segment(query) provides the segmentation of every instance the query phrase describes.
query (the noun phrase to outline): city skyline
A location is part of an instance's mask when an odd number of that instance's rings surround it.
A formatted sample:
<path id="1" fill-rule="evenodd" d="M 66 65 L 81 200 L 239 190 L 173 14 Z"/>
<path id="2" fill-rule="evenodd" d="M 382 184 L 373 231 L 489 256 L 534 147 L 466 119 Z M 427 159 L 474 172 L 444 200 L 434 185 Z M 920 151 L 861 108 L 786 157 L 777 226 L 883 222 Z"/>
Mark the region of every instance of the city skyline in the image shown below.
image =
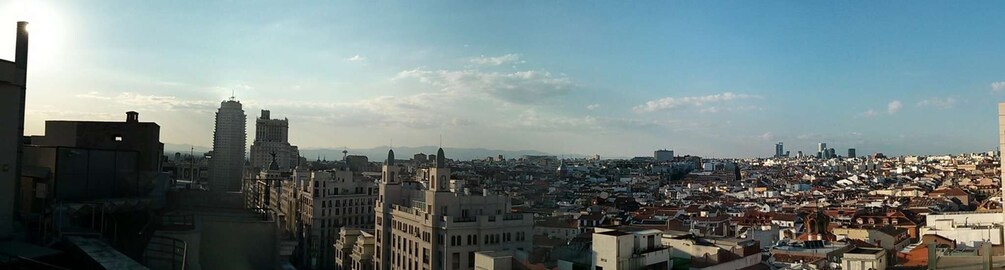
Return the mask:
<path id="1" fill-rule="evenodd" d="M 1 24 L 27 19 L 33 24 L 32 62 L 29 68 L 25 127 L 27 134 L 43 134 L 44 120 L 119 120 L 122 111 L 136 110 L 163 127 L 162 142 L 212 146 L 213 113 L 220 102 L 234 93 L 250 113 L 266 108 L 290 118 L 290 142 L 305 149 L 355 147 L 436 145 L 442 134 L 444 146 L 624 157 L 647 155 L 655 149 L 670 148 L 678 153 L 720 157 L 768 157 L 774 143 L 784 142 L 787 150 L 809 152 L 821 141 L 839 150 L 854 148 L 866 155 L 877 152 L 893 155 L 980 152 L 995 150 L 995 102 L 1005 98 L 1005 79 L 996 67 L 1005 57 L 999 50 L 1005 41 L 993 37 L 1005 22 L 1001 7 L 982 2 L 899 5 L 893 3 L 755 4 L 683 3 L 652 4 L 624 3 L 601 8 L 567 2 L 537 3 L 532 10 L 519 3 L 350 3 L 322 6 L 287 4 L 276 6 L 250 4 L 114 2 L 91 3 L 14 1 L 0 6 Z M 13 29 L 0 28 L 0 58 L 13 59 Z"/>

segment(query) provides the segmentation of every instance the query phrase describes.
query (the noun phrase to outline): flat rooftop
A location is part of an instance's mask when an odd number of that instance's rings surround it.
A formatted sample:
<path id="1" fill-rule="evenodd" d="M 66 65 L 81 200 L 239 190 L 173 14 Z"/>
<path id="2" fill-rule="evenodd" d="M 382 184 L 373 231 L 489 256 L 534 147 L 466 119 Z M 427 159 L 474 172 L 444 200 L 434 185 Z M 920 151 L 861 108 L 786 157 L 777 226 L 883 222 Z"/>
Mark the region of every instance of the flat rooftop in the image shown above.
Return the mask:
<path id="1" fill-rule="evenodd" d="M 858 247 L 854 249 L 851 250 L 846 253 L 861 254 L 876 254 L 880 253 L 883 249 L 873 248 L 864 248 Z"/>

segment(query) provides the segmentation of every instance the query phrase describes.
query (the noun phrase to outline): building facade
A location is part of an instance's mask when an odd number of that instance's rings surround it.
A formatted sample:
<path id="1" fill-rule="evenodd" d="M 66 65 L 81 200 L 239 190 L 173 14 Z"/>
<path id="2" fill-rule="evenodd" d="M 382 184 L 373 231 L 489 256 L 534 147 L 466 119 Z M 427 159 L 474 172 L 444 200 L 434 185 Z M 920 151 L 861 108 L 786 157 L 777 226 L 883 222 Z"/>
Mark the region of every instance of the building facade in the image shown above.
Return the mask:
<path id="1" fill-rule="evenodd" d="M 288 135 L 289 123 L 288 119 L 272 119 L 269 110 L 262 110 L 260 117 L 256 119 L 256 128 L 254 141 L 250 148 L 250 154 L 251 166 L 257 168 L 265 168 L 272 160 L 272 154 L 276 155 L 276 161 L 280 169 L 286 170 L 296 167 L 300 158 L 297 146 L 289 144 Z"/>
<path id="2" fill-rule="evenodd" d="M 475 269 L 475 252 L 482 251 L 530 250 L 532 246 L 533 223 L 532 214 L 510 214 L 511 205 L 508 196 L 491 195 L 484 191 L 480 194 L 472 194 L 462 180 L 451 180 L 450 168 L 446 166 L 443 150 L 439 149 L 433 166 L 416 172 L 414 181 L 403 181 L 402 166 L 395 164 L 393 151 L 389 151 L 388 157 L 383 167 L 379 194 L 376 207 L 374 269 Z"/>
<path id="3" fill-rule="evenodd" d="M 13 230 L 13 221 L 16 189 L 21 169 L 22 138 L 24 134 L 24 122 L 27 64 L 28 41 L 27 22 L 18 22 L 16 35 L 15 58 L 13 62 L 0 59 L 0 122 L 4 123 L 0 128 L 0 239 L 9 237 Z"/>
<path id="4" fill-rule="evenodd" d="M 633 230 L 597 228 L 592 237 L 593 241 L 591 251 L 594 255 L 593 262 L 593 270 L 599 270 L 660 269 L 664 270 L 672 268 L 671 253 L 671 248 L 662 243 L 663 232 L 655 229 Z"/>
<path id="5" fill-rule="evenodd" d="M 240 191 L 242 185 L 243 171 L 245 161 L 246 133 L 246 116 L 242 108 L 242 104 L 232 98 L 222 102 L 216 114 L 212 155 L 209 164 L 210 175 L 209 180 L 209 190 L 223 192 Z"/>

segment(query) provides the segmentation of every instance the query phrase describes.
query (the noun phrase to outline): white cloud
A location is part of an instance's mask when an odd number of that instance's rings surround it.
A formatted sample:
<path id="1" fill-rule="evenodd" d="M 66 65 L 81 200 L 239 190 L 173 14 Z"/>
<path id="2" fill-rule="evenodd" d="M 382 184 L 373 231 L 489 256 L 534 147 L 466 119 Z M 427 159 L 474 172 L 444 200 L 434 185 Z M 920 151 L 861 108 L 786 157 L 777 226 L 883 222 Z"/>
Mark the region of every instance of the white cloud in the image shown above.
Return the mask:
<path id="1" fill-rule="evenodd" d="M 90 93 L 77 95 L 74 97 L 85 99 L 90 99 L 106 101 L 111 101 L 119 105 L 125 106 L 130 109 L 171 111 L 176 110 L 210 110 L 214 108 L 216 102 L 204 100 L 189 100 L 171 96 L 146 95 L 128 92 L 124 92 L 114 96 L 102 95 L 96 92 L 88 92 Z"/>
<path id="2" fill-rule="evenodd" d="M 869 109 L 859 114 L 860 117 L 873 117 L 878 115 L 878 113 L 876 110 L 872 109 Z"/>
<path id="3" fill-rule="evenodd" d="M 507 54 L 502 56 L 490 57 L 483 56 L 473 58 L 469 61 L 475 64 L 489 66 L 498 66 L 508 64 L 521 64 L 526 62 L 521 59 L 520 54 Z"/>
<path id="4" fill-rule="evenodd" d="M 774 134 L 770 132 L 765 132 L 767 133 L 764 133 L 757 137 L 761 140 L 766 141 L 774 141 L 776 137 L 775 136 Z"/>
<path id="5" fill-rule="evenodd" d="M 942 109 L 948 109 L 954 107 L 958 101 L 954 97 L 940 98 L 936 97 L 920 101 L 917 104 L 917 106 L 922 107 L 932 107 Z"/>
<path id="6" fill-rule="evenodd" d="M 354 56 L 344 59 L 348 62 L 361 62 L 366 60 L 367 58 L 358 54 L 354 55 Z"/>
<path id="7" fill-rule="evenodd" d="M 535 103 L 542 99 L 566 94 L 571 90 L 572 84 L 571 80 L 564 75 L 555 75 L 545 71 L 520 71 L 508 73 L 488 72 L 477 70 L 434 70 L 414 69 L 400 72 L 394 79 L 413 78 L 422 83 L 440 87 L 446 92 L 454 94 L 483 94 L 506 102 L 518 104 L 526 104 Z"/>
<path id="8" fill-rule="evenodd" d="M 887 112 L 890 114 L 894 114 L 898 112 L 902 107 L 902 105 L 901 101 L 897 100 L 893 100 L 887 104 Z"/>
<path id="9" fill-rule="evenodd" d="M 996 91 L 1001 91 L 1005 90 L 1005 81 L 999 81 L 997 82 L 992 82 L 991 85 L 992 90 L 998 92 Z"/>
<path id="10" fill-rule="evenodd" d="M 599 104 L 589 104 L 591 105 L 587 105 L 586 108 L 590 110 L 594 110 L 599 108 L 602 106 Z"/>
<path id="11" fill-rule="evenodd" d="M 743 94 L 738 94 L 730 92 L 723 93 L 703 96 L 677 97 L 666 97 L 661 99 L 648 101 L 644 104 L 633 107 L 633 110 L 637 112 L 652 112 L 690 107 L 700 108 L 701 112 L 717 112 L 722 110 L 717 106 L 713 105 L 736 100 L 751 99 L 762 99 L 763 97 L 757 95 Z"/>

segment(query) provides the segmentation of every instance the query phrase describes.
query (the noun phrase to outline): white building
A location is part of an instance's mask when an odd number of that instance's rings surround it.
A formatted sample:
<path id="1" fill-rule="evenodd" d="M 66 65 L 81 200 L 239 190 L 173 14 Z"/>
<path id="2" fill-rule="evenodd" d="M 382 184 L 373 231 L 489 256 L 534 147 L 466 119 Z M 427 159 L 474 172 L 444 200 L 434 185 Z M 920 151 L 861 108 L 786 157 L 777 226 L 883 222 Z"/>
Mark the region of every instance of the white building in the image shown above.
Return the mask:
<path id="1" fill-rule="evenodd" d="M 460 180 L 451 180 L 443 150 L 439 148 L 434 167 L 418 170 L 415 181 L 402 181 L 402 167 L 394 163 L 393 151 L 389 151 L 388 157 L 384 164 L 376 208 L 374 269 L 475 269 L 475 252 L 482 251 L 530 250 L 532 246 L 533 222 L 532 214 L 511 214 L 510 199 L 506 196 L 487 194 L 472 194 Z"/>
<path id="2" fill-rule="evenodd" d="M 269 164 L 272 160 L 272 154 L 276 155 L 276 160 L 280 168 L 286 170 L 290 169 L 296 166 L 300 158 L 297 146 L 291 145 L 288 140 L 288 130 L 289 124 L 288 119 L 271 119 L 269 110 L 262 110 L 260 117 L 256 119 L 256 128 L 255 139 L 250 148 L 250 157 L 252 167 L 263 168 Z"/>
<path id="3" fill-rule="evenodd" d="M 860 247 L 851 250 L 843 254 L 841 261 L 842 270 L 886 270 L 888 263 L 885 249 L 879 248 L 864 248 Z"/>
<path id="4" fill-rule="evenodd" d="M 639 229 L 628 227 L 623 227 L 618 229 L 600 228 L 595 229 L 591 251 L 593 252 L 593 270 L 600 270 L 660 269 L 668 269 L 672 268 L 671 248 L 662 244 L 663 232 L 655 229 Z"/>
<path id="5" fill-rule="evenodd" d="M 240 102 L 232 98 L 222 102 L 216 114 L 212 156 L 209 164 L 210 170 L 209 186 L 210 190 L 224 192 L 239 191 L 242 185 L 246 140 L 246 118 Z"/>

